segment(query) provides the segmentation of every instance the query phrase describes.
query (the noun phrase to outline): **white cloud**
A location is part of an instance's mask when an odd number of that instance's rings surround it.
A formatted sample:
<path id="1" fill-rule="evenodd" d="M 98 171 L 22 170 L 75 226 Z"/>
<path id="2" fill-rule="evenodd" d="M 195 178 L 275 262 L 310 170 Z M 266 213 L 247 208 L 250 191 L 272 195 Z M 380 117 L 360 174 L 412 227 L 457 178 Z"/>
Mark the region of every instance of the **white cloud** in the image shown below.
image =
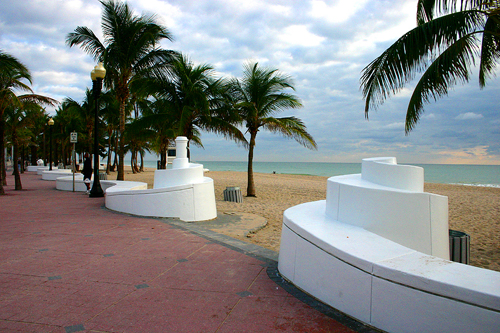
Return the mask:
<path id="1" fill-rule="evenodd" d="M 320 45 L 325 39 L 324 37 L 318 36 L 312 33 L 308 30 L 307 26 L 303 25 L 292 25 L 285 28 L 282 32 L 278 34 L 278 39 L 283 42 L 289 46 L 297 46 L 312 47 Z"/>
<path id="2" fill-rule="evenodd" d="M 455 117 L 456 120 L 475 120 L 484 118 L 482 114 L 478 114 L 473 112 L 465 112 L 467 113 L 462 113 Z"/>
<path id="3" fill-rule="evenodd" d="M 334 23 L 340 23 L 348 21 L 351 18 L 361 9 L 362 9 L 369 0 L 359 0 L 355 1 L 349 0 L 345 0 L 327 1 L 328 3 L 324 1 L 314 0 L 311 3 L 311 10 L 310 12 L 311 16 L 317 19 L 323 19 L 329 22 Z"/>
<path id="4" fill-rule="evenodd" d="M 500 132 L 498 128 L 498 114 L 500 79 L 492 79 L 486 89 L 479 92 L 474 84 L 460 86 L 444 98 L 426 105 L 420 122 L 408 137 L 404 133 L 405 112 L 413 89 L 413 81 L 378 108 L 377 112 L 370 111 L 370 121 L 364 120 L 364 103 L 359 87 L 360 71 L 401 35 L 415 26 L 416 0 L 322 0 L 289 1 L 239 0 L 128 0 L 129 5 L 138 13 L 152 13 L 174 34 L 175 42 L 162 41 L 162 47 L 183 52 L 195 62 L 212 64 L 220 75 L 240 76 L 243 64 L 250 59 L 291 75 L 295 83 L 295 93 L 303 102 L 304 108 L 283 112 L 283 116 L 295 115 L 301 118 L 320 146 L 319 151 L 310 152 L 293 142 L 262 131 L 259 135 L 256 159 L 265 159 L 271 145 L 280 144 L 288 151 L 290 160 L 306 158 L 317 161 L 358 161 L 363 157 L 377 154 L 403 156 L 411 156 L 418 148 L 418 162 L 434 161 L 441 151 L 448 152 L 467 147 L 488 147 L 484 154 L 500 156 Z M 34 90 L 58 99 L 69 97 L 79 100 L 90 85 L 89 72 L 95 64 L 89 55 L 77 47 L 69 48 L 65 43 L 66 36 L 78 26 L 87 26 L 101 37 L 101 6 L 97 0 L 39 0 L 35 1 L 0 1 L 0 49 L 15 56 L 28 65 L 34 77 Z M 233 143 L 203 132 L 201 136 L 206 149 L 197 151 L 200 161 L 206 156 L 212 159 L 246 159 L 246 152 Z M 486 121 L 449 121 L 449 119 L 473 120 L 482 118 Z"/>

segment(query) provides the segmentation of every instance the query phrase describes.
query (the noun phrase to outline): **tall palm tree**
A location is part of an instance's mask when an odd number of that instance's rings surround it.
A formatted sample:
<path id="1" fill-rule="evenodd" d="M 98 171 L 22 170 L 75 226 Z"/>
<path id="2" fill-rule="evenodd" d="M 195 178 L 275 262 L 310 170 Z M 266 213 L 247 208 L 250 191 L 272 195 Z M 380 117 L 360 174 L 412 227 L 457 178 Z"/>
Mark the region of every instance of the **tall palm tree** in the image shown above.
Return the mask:
<path id="1" fill-rule="evenodd" d="M 450 87 L 459 82 L 468 82 L 474 62 L 479 56 L 479 83 L 481 88 L 485 86 L 487 80 L 493 74 L 500 57 L 500 0 L 419 0 L 417 6 L 417 27 L 406 33 L 363 70 L 361 80 L 361 85 L 365 101 L 365 116 L 372 109 L 383 103 L 387 97 L 398 92 L 418 73 L 423 73 L 414 90 L 407 109 L 405 128 L 406 135 L 413 129 L 423 111 L 423 105 L 446 95 Z"/>
<path id="2" fill-rule="evenodd" d="M 79 45 L 85 51 L 98 61 L 102 61 L 107 71 L 104 84 L 114 90 L 119 103 L 120 116 L 119 129 L 119 162 L 117 180 L 124 180 L 124 164 L 125 144 L 124 139 L 126 115 L 126 106 L 130 97 L 130 84 L 136 78 L 146 72 L 154 72 L 170 63 L 175 52 L 159 49 L 159 42 L 164 39 L 173 40 L 172 36 L 168 29 L 156 23 L 156 17 L 152 15 L 135 15 L 129 7 L 127 3 L 110 0 L 100 0 L 103 7 L 102 23 L 103 43 L 98 39 L 90 28 L 78 26 L 73 33 L 68 34 L 66 41 L 69 46 Z"/>
<path id="3" fill-rule="evenodd" d="M 58 103 L 56 100 L 45 96 L 34 94 L 29 85 L 24 82 L 25 81 L 31 84 L 31 76 L 27 67 L 15 58 L 8 54 L 0 50 L 0 179 L 0 194 L 4 194 L 3 185 L 6 185 L 6 172 L 5 168 L 4 141 L 5 124 L 4 113 L 7 108 L 22 108 L 23 103 L 30 103 L 34 102 L 43 105 L 54 105 Z M 16 95 L 16 91 L 23 91 L 29 93 L 21 95 Z"/>
<path id="4" fill-rule="evenodd" d="M 317 145 L 313 138 L 307 131 L 305 124 L 299 119 L 293 116 L 279 118 L 273 117 L 278 113 L 290 108 L 298 108 L 302 106 L 299 98 L 292 94 L 286 92 L 287 88 L 294 90 L 290 76 L 281 73 L 276 69 L 259 68 L 258 63 L 253 64 L 249 63 L 244 66 L 243 78 L 241 80 L 233 79 L 232 84 L 234 91 L 236 106 L 250 136 L 248 159 L 248 173 L 247 196 L 255 196 L 255 187 L 253 175 L 253 159 L 257 133 L 262 128 L 281 135 L 295 140 L 302 145 L 310 149 L 317 149 Z"/>
<path id="5" fill-rule="evenodd" d="M 44 112 L 42 108 L 39 104 L 32 102 L 24 102 L 20 108 L 12 105 L 4 110 L 4 115 L 6 127 L 6 135 L 9 137 L 14 149 L 13 164 L 15 183 L 15 190 L 22 190 L 22 187 L 20 175 L 21 170 L 19 169 L 17 161 L 20 157 L 19 153 L 20 147 L 30 143 L 33 134 L 32 129 L 37 118 L 44 118 Z"/>
<path id="6" fill-rule="evenodd" d="M 155 115 L 150 115 L 149 118 L 156 117 L 161 122 L 167 113 L 174 117 L 175 124 L 169 123 L 175 130 L 175 135 L 186 136 L 190 142 L 202 147 L 200 136 L 201 131 L 211 132 L 225 137 L 246 146 L 246 140 L 241 132 L 235 125 L 237 119 L 231 117 L 230 107 L 225 96 L 228 92 L 228 84 L 223 80 L 214 78 L 214 68 L 207 64 L 194 65 L 186 56 L 180 55 L 172 64 L 172 68 L 168 71 L 137 82 L 144 89 L 153 95 L 158 103 L 166 111 Z"/>
<path id="7" fill-rule="evenodd" d="M 83 130 L 80 135 L 79 141 L 85 142 L 85 151 L 92 152 L 93 142 L 94 121 L 95 113 L 94 99 L 93 94 L 91 90 L 87 88 L 85 92 L 84 100 L 80 103 L 76 101 L 71 98 L 64 98 L 62 105 L 62 110 L 65 110 L 76 117 L 80 122 Z"/>

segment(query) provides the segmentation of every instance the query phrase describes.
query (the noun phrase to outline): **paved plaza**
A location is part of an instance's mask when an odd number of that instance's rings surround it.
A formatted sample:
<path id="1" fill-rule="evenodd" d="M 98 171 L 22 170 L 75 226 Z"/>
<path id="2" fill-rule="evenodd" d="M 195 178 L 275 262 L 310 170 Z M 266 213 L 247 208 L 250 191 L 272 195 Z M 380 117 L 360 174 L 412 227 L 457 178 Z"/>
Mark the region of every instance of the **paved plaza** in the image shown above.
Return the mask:
<path id="1" fill-rule="evenodd" d="M 347 318 L 309 299 L 309 305 L 302 301 L 308 299 L 277 276 L 276 264 L 270 251 L 250 245 L 210 232 L 197 231 L 196 226 L 171 219 L 141 218 L 113 212 L 104 208 L 104 198 L 90 198 L 82 193 L 57 191 L 53 181 L 44 181 L 35 173 L 22 173 L 23 191 L 14 191 L 14 179 L 10 172 L 7 178 L 6 195 L 0 197 L 0 332 L 281 332 L 354 332 L 366 332 L 370 330 Z"/>

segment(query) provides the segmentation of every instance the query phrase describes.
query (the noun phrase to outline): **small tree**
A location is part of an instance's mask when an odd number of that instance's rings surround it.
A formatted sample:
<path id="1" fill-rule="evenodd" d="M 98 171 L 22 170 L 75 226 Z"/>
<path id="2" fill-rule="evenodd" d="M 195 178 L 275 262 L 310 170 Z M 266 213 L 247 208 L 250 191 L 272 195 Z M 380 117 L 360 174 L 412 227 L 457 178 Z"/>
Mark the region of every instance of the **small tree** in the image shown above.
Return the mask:
<path id="1" fill-rule="evenodd" d="M 302 145 L 310 149 L 317 149 L 316 143 L 311 135 L 307 132 L 305 124 L 299 119 L 295 117 L 289 117 L 275 118 L 274 115 L 287 109 L 303 107 L 300 101 L 295 95 L 285 92 L 288 89 L 294 90 L 290 76 L 281 73 L 274 69 L 259 68 L 258 63 L 250 64 L 244 66 L 243 78 L 241 80 L 235 79 L 232 80 L 236 108 L 250 135 L 250 140 L 248 150 L 248 175 L 247 196 L 255 196 L 255 187 L 253 175 L 253 160 L 257 134 L 261 127 L 270 131 L 295 140 Z"/>

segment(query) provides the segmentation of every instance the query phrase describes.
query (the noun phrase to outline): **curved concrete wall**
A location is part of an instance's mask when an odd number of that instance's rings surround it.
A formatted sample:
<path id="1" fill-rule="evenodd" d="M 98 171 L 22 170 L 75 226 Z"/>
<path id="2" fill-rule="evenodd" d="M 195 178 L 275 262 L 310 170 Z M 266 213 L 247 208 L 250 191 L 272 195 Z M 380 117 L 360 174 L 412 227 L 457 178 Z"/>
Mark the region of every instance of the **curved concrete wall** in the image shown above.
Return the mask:
<path id="1" fill-rule="evenodd" d="M 203 165 L 199 164 L 189 163 L 187 157 L 187 138 L 179 136 L 176 140 L 176 158 L 173 162 L 173 168 L 165 170 L 155 170 L 153 190 L 125 191 L 117 186 L 110 188 L 106 191 L 105 202 L 106 208 L 135 215 L 159 217 L 177 217 L 184 221 L 190 222 L 214 219 L 217 215 L 213 179 L 203 176 Z"/>
<path id="2" fill-rule="evenodd" d="M 500 273 L 471 266 L 452 262 L 413 250 L 370 232 L 360 227 L 335 221 L 325 213 L 326 200 L 298 205 L 286 210 L 284 216 L 278 267 L 281 275 L 301 289 L 327 304 L 365 323 L 388 332 L 496 332 L 500 326 Z"/>
<path id="3" fill-rule="evenodd" d="M 45 170 L 41 172 L 42 176 L 42 180 L 49 180 L 53 181 L 57 179 L 59 177 L 64 177 L 70 175 L 72 175 L 72 170 L 70 169 L 54 169 L 54 167 L 52 171 L 48 170 Z"/>
<path id="4" fill-rule="evenodd" d="M 423 192 L 423 169 L 414 167 L 396 165 L 396 158 L 363 159 L 362 174 L 332 177 L 327 180 L 327 200 L 303 204 L 287 209 L 284 213 L 278 268 L 283 277 L 323 302 L 363 322 L 389 332 L 497 332 L 500 325 L 500 273 L 449 261 L 448 224 L 448 206 L 446 197 Z"/>
<path id="5" fill-rule="evenodd" d="M 362 174 L 333 177 L 329 178 L 327 182 L 326 214 L 335 220 L 364 228 L 376 234 L 418 251 L 445 259 L 449 259 L 448 229 L 448 204 L 447 197 L 423 192 L 423 168 L 387 163 L 387 158 L 363 160 Z M 396 187 L 389 187 L 394 182 Z M 395 157 L 390 160 L 395 163 Z"/>
<path id="6" fill-rule="evenodd" d="M 113 187 L 106 190 L 105 205 L 109 209 L 131 214 L 143 216 L 160 217 L 176 217 L 187 222 L 209 220 L 217 217 L 213 180 L 205 176 L 201 182 L 156 189 L 129 191 L 124 191 L 117 187 Z"/>
<path id="7" fill-rule="evenodd" d="M 203 165 L 199 164 L 189 163 L 186 167 L 182 168 L 174 168 L 170 169 L 156 170 L 154 176 L 154 187 L 155 189 L 168 187 L 175 186 L 203 181 L 204 176 L 203 169 Z"/>

